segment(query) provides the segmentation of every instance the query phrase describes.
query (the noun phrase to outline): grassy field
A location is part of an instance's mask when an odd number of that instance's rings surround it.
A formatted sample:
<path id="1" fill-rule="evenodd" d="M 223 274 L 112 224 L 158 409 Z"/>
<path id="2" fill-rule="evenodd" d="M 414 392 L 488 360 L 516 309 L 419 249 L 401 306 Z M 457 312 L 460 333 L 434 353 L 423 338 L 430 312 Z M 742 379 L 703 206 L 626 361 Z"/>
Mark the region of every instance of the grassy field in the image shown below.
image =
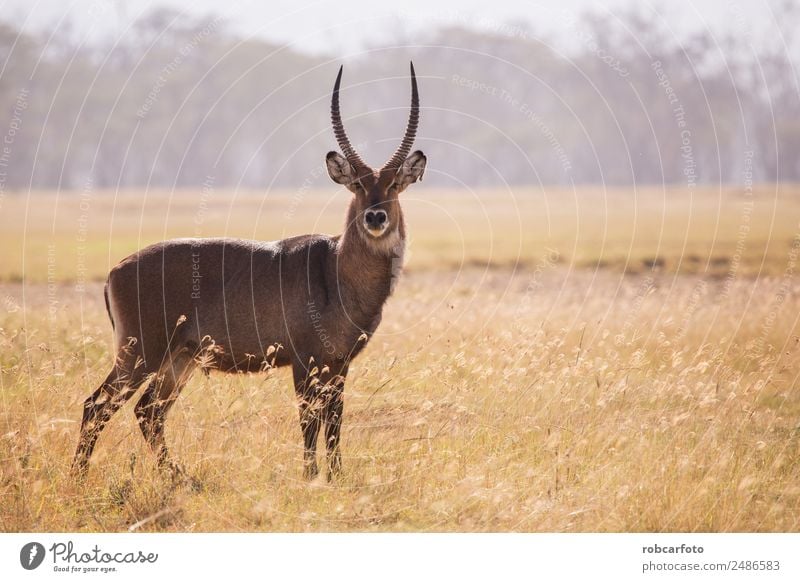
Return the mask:
<path id="1" fill-rule="evenodd" d="M 256 193 L 146 194 L 64 193 L 0 199 L 0 467 L 0 531 L 387 531 L 798 531 L 800 524 L 800 286 L 798 279 L 800 188 L 763 186 L 750 193 L 731 190 L 608 192 L 597 189 L 500 192 L 411 192 L 405 205 L 412 240 L 407 273 L 387 306 L 379 332 L 353 366 L 346 391 L 343 437 L 345 472 L 335 484 L 303 482 L 299 425 L 289 374 L 282 370 L 261 376 L 194 376 L 167 422 L 167 439 L 200 488 L 176 485 L 158 474 L 134 421 L 131 400 L 103 433 L 86 483 L 74 484 L 67 474 L 76 442 L 82 402 L 111 368 L 111 328 L 104 310 L 101 282 L 110 265 L 142 244 L 167 237 L 228 235 L 270 239 L 306 231 L 339 232 L 346 196 L 315 193 L 261 197 Z"/>
<path id="2" fill-rule="evenodd" d="M 604 268 L 631 273 L 656 271 L 703 274 L 711 276 L 781 274 L 785 268 L 787 251 L 800 231 L 800 187 L 766 185 L 746 191 L 731 188 L 686 190 L 674 189 L 617 189 L 581 188 L 575 191 L 556 188 L 478 191 L 436 191 L 417 189 L 404 193 L 404 206 L 410 233 L 410 269 L 458 269 L 466 267 L 521 268 L 534 269 L 548 248 L 556 250 L 562 263 L 579 268 Z M 34 193 L 30 196 L 8 195 L 0 199 L 0 281 L 28 282 L 105 280 L 108 270 L 122 258 L 149 243 L 169 238 L 188 236 L 230 236 L 271 240 L 309 232 L 340 233 L 349 193 L 331 190 L 264 193 L 204 191 L 171 193 L 167 191 Z"/>

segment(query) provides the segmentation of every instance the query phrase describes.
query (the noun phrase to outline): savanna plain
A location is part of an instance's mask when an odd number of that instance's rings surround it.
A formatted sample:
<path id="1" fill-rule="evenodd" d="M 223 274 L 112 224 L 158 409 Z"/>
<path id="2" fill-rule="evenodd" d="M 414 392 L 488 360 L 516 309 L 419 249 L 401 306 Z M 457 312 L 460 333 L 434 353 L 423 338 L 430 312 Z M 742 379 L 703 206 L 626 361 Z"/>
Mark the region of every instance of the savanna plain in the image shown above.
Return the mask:
<path id="1" fill-rule="evenodd" d="M 40 192 L 3 195 L 0 207 L 0 531 L 798 531 L 800 524 L 800 296 L 800 187 L 767 184 L 754 188 L 544 189 L 453 191 L 418 188 L 403 196 L 410 241 L 405 272 L 386 308 L 380 329 L 352 366 L 345 392 L 342 475 L 332 483 L 302 480 L 302 444 L 290 373 L 281 369 L 261 375 L 194 375 L 171 413 L 166 428 L 170 450 L 192 477 L 190 483 L 160 475 L 135 423 L 132 398 L 102 433 L 87 479 L 76 483 L 69 476 L 83 402 L 110 370 L 112 332 L 101 293 L 106 273 L 118 260 L 148 243 L 177 236 L 233 236 L 269 240 L 306 232 L 340 232 L 348 195 L 335 189 L 272 193 L 220 191 Z"/>

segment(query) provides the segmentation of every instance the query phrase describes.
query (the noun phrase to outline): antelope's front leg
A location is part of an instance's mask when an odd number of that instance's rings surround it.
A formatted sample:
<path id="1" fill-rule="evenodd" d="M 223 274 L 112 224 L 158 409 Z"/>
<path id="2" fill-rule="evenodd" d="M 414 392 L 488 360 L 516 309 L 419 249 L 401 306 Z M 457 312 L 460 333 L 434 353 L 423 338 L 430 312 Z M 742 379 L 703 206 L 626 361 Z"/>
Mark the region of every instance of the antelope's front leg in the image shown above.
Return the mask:
<path id="1" fill-rule="evenodd" d="M 330 379 L 323 389 L 325 405 L 324 409 L 325 437 L 328 465 L 328 480 L 330 481 L 341 472 L 342 466 L 340 443 L 340 434 L 343 411 L 343 393 L 346 373 L 344 369 L 341 373 Z"/>
<path id="2" fill-rule="evenodd" d="M 319 378 L 315 375 L 311 375 L 304 365 L 294 364 L 293 371 L 295 390 L 298 402 L 300 424 L 304 442 L 304 467 L 303 474 L 305 479 L 312 480 L 318 475 L 318 468 L 316 460 L 316 445 L 321 423 L 322 404 L 319 397 Z"/>

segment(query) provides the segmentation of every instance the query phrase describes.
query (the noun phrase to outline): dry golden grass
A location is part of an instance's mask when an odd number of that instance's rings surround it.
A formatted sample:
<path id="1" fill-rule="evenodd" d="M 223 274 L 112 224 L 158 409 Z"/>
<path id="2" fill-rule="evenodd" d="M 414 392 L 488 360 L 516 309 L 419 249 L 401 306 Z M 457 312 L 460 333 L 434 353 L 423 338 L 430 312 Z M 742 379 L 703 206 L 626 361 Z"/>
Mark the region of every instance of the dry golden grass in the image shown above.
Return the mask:
<path id="1" fill-rule="evenodd" d="M 494 268 L 480 268 L 481 221 L 507 225 L 517 219 L 508 199 L 483 216 L 467 203 L 449 210 L 468 241 L 456 252 L 435 242 L 449 233 L 418 201 L 410 203 L 411 268 L 387 306 L 380 331 L 354 365 L 347 385 L 343 434 L 344 474 L 333 484 L 302 482 L 301 441 L 290 378 L 284 369 L 265 376 L 194 376 L 166 423 L 173 454 L 199 483 L 199 490 L 161 478 L 133 420 L 132 401 L 117 414 L 101 437 L 87 481 L 77 486 L 66 476 L 76 442 L 82 400 L 101 382 L 111 365 L 110 332 L 99 283 L 89 283 L 82 294 L 69 281 L 70 247 L 57 246 L 59 275 L 46 285 L 48 271 L 28 270 L 33 281 L 0 283 L 0 530 L 153 531 L 797 531 L 800 521 L 800 415 L 798 319 L 800 306 L 791 242 L 797 226 L 797 203 L 782 194 L 777 212 L 755 213 L 742 260 L 702 276 L 673 271 L 670 262 L 688 255 L 677 236 L 665 238 L 665 265 L 655 268 L 586 269 L 566 241 L 584 239 L 565 217 L 546 240 L 530 233 L 517 270 L 495 266 L 514 259 L 513 246 L 496 234 Z M 718 249 L 735 249 L 738 233 L 735 211 L 724 210 L 714 248 L 702 242 L 701 229 L 687 238 L 699 257 L 715 257 Z M 139 217 L 132 213 L 110 234 L 112 262 L 124 252 L 116 237 L 135 243 Z M 299 221 L 310 229 L 321 208 L 298 210 L 292 219 L 276 218 L 276 223 Z M 607 238 L 611 247 L 634 237 L 620 218 Z M 92 274 L 107 269 L 109 246 L 101 247 L 91 264 Z M 697 201 L 689 215 L 700 224 L 714 224 L 713 215 L 699 213 Z M 635 243 L 630 256 L 656 256 L 654 248 Z M 337 230 L 340 199 L 336 209 L 320 230 Z M 13 252 L 0 265 L 8 279 L 14 279 Z M 167 235 L 194 234 L 184 211 L 184 228 L 167 229 Z M 219 234 L 210 213 L 199 234 Z M 771 246 L 757 247 L 765 232 L 773 215 Z M 438 255 L 466 268 L 434 268 Z M 254 217 L 236 210 L 230 221 L 245 224 Z M 39 216 L 37 237 L 49 237 L 49 225 Z M 59 224 L 74 226 L 61 207 Z M 92 217 L 102 223 L 98 201 Z M 26 249 L 35 239 L 29 226 Z"/>
<path id="2" fill-rule="evenodd" d="M 800 221 L 800 187 L 789 185 L 764 185 L 749 192 L 733 188 L 697 188 L 691 195 L 680 189 L 641 188 L 637 190 L 584 187 L 575 190 L 522 188 L 511 190 L 439 191 L 417 188 L 404 193 L 403 202 L 410 233 L 411 269 L 479 267 L 535 268 L 545 247 L 558 250 L 561 262 L 584 268 L 597 267 L 636 273 L 647 272 L 655 265 L 661 271 L 726 276 L 732 269 L 739 275 L 782 274 L 787 250 L 797 234 Z M 188 236 L 230 236 L 271 240 L 309 232 L 340 233 L 349 193 L 331 188 L 320 191 L 273 192 L 187 191 L 34 193 L 30 196 L 8 195 L 0 199 L 0 281 L 45 282 L 49 279 L 64 281 L 105 280 L 108 270 L 122 258 L 149 243 L 169 238 Z"/>

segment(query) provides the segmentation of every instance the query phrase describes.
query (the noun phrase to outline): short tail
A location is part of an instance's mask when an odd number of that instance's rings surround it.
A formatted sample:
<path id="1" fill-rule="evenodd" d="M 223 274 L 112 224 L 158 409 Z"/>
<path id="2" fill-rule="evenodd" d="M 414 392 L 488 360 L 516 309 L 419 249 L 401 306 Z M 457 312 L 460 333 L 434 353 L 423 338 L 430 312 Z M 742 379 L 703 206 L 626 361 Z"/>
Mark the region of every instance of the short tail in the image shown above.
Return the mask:
<path id="1" fill-rule="evenodd" d="M 108 282 L 105 283 L 104 289 L 104 293 L 105 303 L 108 315 L 112 325 L 112 330 L 116 331 L 115 330 L 115 324 L 110 307 Z"/>

